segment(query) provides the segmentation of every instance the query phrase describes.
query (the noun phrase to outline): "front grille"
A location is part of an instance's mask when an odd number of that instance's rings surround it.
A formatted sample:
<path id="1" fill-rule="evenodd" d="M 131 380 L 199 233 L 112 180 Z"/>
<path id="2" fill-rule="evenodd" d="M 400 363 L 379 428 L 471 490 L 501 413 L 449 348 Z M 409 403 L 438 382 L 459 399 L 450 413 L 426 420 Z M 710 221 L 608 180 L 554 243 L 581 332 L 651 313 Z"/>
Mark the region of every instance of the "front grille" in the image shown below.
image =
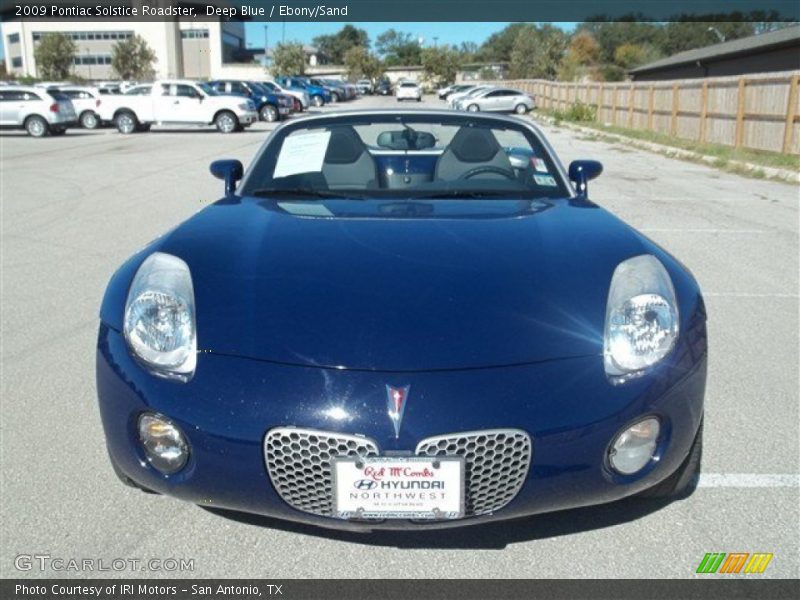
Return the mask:
<path id="1" fill-rule="evenodd" d="M 419 442 L 415 454 L 423 456 L 461 456 L 465 458 L 465 511 L 468 516 L 474 516 L 492 513 L 509 503 L 518 493 L 527 475 L 531 457 L 531 445 L 529 435 L 523 431 L 512 429 L 499 429 L 459 433 L 428 438 Z"/>
<path id="2" fill-rule="evenodd" d="M 290 428 L 278 428 L 270 431 L 265 438 L 265 455 L 271 481 L 281 498 L 296 509 L 319 515 L 333 516 L 332 504 L 333 492 L 331 466 L 331 460 L 336 457 L 362 457 L 379 456 L 378 447 L 373 441 L 362 437 L 314 430 Z"/>
<path id="3" fill-rule="evenodd" d="M 332 505 L 333 490 L 331 460 L 336 457 L 367 457 L 380 456 L 379 448 L 374 441 L 364 437 L 307 429 L 277 428 L 269 431 L 265 439 L 264 448 L 269 475 L 274 487 L 282 499 L 296 509 L 323 516 L 333 516 Z M 465 516 L 475 516 L 491 513 L 505 506 L 517 495 L 527 475 L 531 460 L 531 441 L 527 433 L 517 429 L 496 429 L 443 435 L 424 439 L 417 445 L 416 456 L 460 456 L 465 458 Z"/>

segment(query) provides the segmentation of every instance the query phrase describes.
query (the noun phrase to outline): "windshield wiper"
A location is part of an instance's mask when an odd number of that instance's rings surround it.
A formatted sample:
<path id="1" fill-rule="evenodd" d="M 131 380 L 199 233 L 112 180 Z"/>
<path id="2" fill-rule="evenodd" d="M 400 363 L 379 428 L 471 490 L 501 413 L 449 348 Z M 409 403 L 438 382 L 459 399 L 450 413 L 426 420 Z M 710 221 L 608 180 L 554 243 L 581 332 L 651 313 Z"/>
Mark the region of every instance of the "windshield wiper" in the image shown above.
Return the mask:
<path id="1" fill-rule="evenodd" d="M 335 198 L 342 199 L 364 199 L 363 195 L 354 194 L 349 192 L 340 192 L 307 188 L 282 189 L 265 188 L 252 191 L 250 195 L 259 197 L 274 198 L 320 199 Z"/>

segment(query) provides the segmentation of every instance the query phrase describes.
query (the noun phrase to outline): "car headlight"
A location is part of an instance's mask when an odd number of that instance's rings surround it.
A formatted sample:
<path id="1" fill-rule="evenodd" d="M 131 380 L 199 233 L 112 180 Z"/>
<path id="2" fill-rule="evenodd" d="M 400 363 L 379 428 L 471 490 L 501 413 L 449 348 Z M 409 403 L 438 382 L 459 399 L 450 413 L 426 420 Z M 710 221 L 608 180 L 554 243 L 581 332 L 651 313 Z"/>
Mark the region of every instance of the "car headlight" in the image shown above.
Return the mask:
<path id="1" fill-rule="evenodd" d="M 124 316 L 124 336 L 133 354 L 150 368 L 154 374 L 186 381 L 194 373 L 197 357 L 195 309 L 193 286 L 189 268 L 183 260 L 168 254 L 157 252 L 149 256 L 140 266 L 132 282 L 126 302 Z"/>
<path id="2" fill-rule="evenodd" d="M 604 357 L 605 371 L 612 379 L 620 382 L 641 374 L 649 367 L 663 359 L 673 348 L 677 340 L 679 329 L 678 307 L 672 282 L 664 266 L 653 255 L 642 255 L 627 260 L 619 264 L 613 274 L 607 303 L 604 338 Z"/>
<path id="3" fill-rule="evenodd" d="M 251 102 L 247 102 L 239 105 L 239 109 L 246 111 L 251 111 L 255 109 L 255 105 Z"/>

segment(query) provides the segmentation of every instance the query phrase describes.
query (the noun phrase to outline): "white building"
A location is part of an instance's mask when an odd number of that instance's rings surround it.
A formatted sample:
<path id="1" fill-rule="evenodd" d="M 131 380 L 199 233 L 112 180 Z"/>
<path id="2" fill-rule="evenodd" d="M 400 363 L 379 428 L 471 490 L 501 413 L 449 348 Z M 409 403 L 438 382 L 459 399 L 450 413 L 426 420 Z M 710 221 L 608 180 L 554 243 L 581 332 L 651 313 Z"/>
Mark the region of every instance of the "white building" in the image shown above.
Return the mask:
<path id="1" fill-rule="evenodd" d="M 70 21 L 4 20 L 0 26 L 7 72 L 14 75 L 39 77 L 34 52 L 36 46 L 45 34 L 57 32 L 71 36 L 77 47 L 74 70 L 75 74 L 87 79 L 102 80 L 114 79 L 115 75 L 111 67 L 112 47 L 119 41 L 137 34 L 145 39 L 158 58 L 154 66 L 156 78 L 215 78 L 224 76 L 226 64 L 238 62 L 239 54 L 245 49 L 245 32 L 243 23 L 214 20 L 203 21 L 189 18 L 155 22 L 129 21 L 96 21 L 92 20 Z M 138 0 L 131 0 L 131 5 L 135 5 Z"/>

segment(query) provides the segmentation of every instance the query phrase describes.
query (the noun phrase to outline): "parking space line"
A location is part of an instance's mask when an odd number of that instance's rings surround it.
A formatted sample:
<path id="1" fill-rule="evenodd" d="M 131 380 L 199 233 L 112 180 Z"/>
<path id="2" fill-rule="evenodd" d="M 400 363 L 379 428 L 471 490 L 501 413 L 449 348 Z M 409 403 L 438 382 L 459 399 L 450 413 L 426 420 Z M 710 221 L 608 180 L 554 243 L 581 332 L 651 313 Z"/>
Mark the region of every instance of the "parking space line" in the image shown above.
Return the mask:
<path id="1" fill-rule="evenodd" d="M 698 487 L 715 488 L 800 488 L 800 475 L 796 474 L 757 474 L 735 473 L 706 473 L 700 475 Z"/>

